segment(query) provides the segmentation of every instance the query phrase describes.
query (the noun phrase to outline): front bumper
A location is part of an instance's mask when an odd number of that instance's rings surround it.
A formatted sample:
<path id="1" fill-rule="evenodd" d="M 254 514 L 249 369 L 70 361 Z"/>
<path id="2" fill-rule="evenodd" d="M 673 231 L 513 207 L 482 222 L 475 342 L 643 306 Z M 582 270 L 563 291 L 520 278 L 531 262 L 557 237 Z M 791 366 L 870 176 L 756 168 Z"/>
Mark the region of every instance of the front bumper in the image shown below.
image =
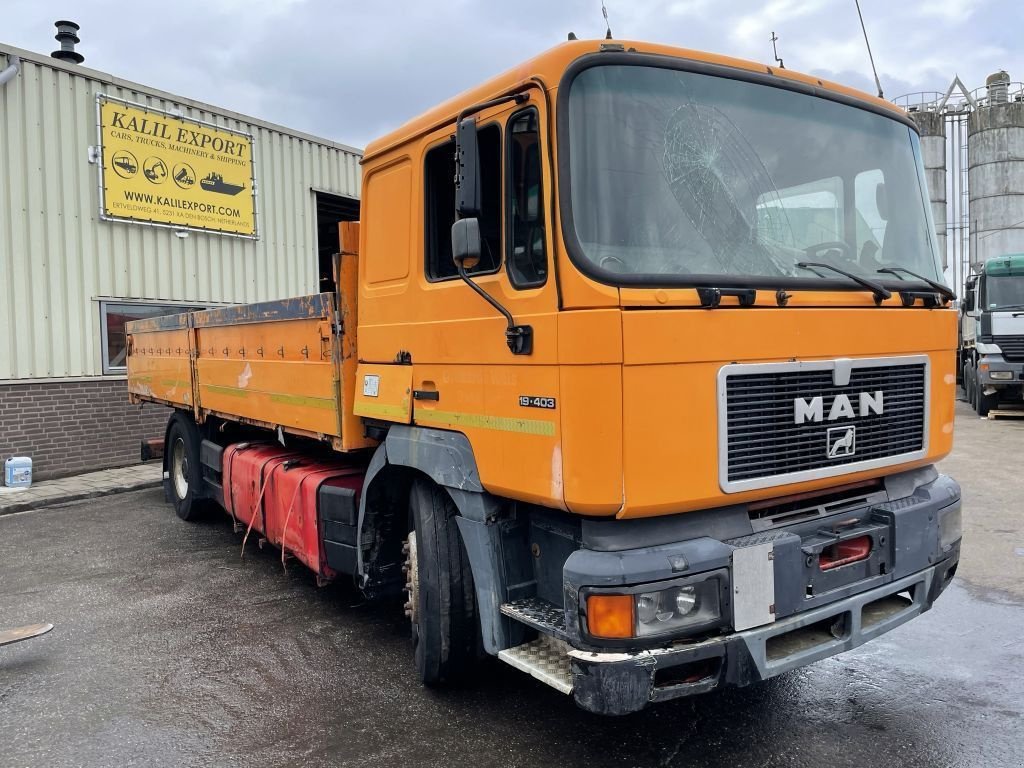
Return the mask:
<path id="1" fill-rule="evenodd" d="M 1008 362 L 1000 355 L 984 355 L 980 361 L 981 366 L 988 366 L 984 368 L 979 368 L 979 377 L 983 384 L 997 387 L 1020 386 L 1024 378 L 1024 362 Z M 1003 377 L 993 378 L 992 373 L 1012 374 L 1010 378 Z"/>
<path id="2" fill-rule="evenodd" d="M 927 611 L 952 578 L 959 559 L 960 489 L 953 480 L 926 468 L 886 478 L 885 492 L 865 500 L 862 507 L 737 538 L 698 537 L 617 551 L 577 550 L 562 569 L 565 586 L 564 639 L 568 641 L 573 695 L 582 709 L 605 714 L 626 714 L 655 702 L 706 692 L 719 686 L 745 686 L 856 647 Z M 605 588 L 650 583 L 681 576 L 673 570 L 681 561 L 689 574 L 726 568 L 733 600 L 720 634 L 653 647 L 604 645 L 584 633 L 585 607 L 582 597 L 594 586 Z M 754 621 L 745 621 L 741 597 L 751 582 L 745 582 L 739 555 L 768 547 L 774 585 L 754 591 L 771 613 Z M 872 537 L 870 557 L 827 571 L 819 568 L 817 552 L 837 535 Z"/>
<path id="3" fill-rule="evenodd" d="M 959 541 L 940 562 L 915 574 L 764 626 L 692 644 L 627 653 L 570 650 L 573 694 L 578 705 L 591 712 L 613 715 L 624 714 L 644 708 L 647 704 L 706 692 L 725 685 L 745 686 L 860 646 L 928 610 L 951 580 L 959 558 Z"/>

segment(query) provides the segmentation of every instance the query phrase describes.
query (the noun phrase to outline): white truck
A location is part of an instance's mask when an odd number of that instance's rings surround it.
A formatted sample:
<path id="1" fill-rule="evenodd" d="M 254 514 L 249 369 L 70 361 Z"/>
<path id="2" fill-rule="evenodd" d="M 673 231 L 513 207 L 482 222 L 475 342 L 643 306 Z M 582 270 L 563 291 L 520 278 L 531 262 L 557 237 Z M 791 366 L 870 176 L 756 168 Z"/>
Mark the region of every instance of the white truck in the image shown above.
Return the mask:
<path id="1" fill-rule="evenodd" d="M 980 416 L 986 416 L 1002 402 L 1021 401 L 1024 382 L 1024 253 L 1005 255 L 989 260 L 968 280 L 961 308 L 960 326 L 961 330 L 960 363 L 964 388 L 968 401 Z"/>

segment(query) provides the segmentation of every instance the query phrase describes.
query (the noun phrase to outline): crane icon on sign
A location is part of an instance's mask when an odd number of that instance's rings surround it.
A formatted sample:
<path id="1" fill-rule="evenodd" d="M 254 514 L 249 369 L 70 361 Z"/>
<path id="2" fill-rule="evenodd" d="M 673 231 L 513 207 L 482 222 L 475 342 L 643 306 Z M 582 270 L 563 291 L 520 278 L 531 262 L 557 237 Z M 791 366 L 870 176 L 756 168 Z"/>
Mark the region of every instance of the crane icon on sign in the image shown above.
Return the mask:
<path id="1" fill-rule="evenodd" d="M 166 165 L 161 159 L 154 157 L 150 157 L 143 163 L 143 174 L 149 181 L 155 184 L 160 184 L 164 182 L 169 174 Z"/>

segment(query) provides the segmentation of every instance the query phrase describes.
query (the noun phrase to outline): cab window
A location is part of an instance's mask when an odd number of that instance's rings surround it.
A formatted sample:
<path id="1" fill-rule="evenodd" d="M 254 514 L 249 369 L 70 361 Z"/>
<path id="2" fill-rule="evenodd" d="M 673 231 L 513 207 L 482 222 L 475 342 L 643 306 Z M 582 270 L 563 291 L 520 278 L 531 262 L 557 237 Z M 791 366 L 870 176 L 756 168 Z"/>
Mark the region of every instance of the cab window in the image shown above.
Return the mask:
<path id="1" fill-rule="evenodd" d="M 455 182 L 454 139 L 428 150 L 425 159 L 425 252 L 426 258 L 425 269 L 428 280 L 434 281 L 452 279 L 458 275 L 452 257 L 451 228 L 456 219 L 455 204 Z M 481 127 L 478 133 L 478 149 L 480 157 L 481 209 L 479 217 L 482 253 L 479 262 L 467 271 L 471 274 L 493 273 L 499 269 L 501 260 L 501 130 L 495 123 Z"/>
<path id="2" fill-rule="evenodd" d="M 508 164 L 507 211 L 508 230 L 507 235 L 507 270 L 510 281 L 517 288 L 535 287 L 545 283 L 547 274 L 546 244 L 542 182 L 538 110 L 530 108 L 511 117 L 507 130 Z"/>

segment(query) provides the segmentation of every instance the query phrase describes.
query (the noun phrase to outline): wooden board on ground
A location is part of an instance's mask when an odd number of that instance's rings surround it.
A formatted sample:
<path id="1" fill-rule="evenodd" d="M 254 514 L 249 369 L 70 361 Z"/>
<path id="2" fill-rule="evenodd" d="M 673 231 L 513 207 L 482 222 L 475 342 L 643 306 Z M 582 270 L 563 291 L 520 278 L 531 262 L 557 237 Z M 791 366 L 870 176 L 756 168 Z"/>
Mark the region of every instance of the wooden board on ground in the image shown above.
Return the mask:
<path id="1" fill-rule="evenodd" d="M 994 409 L 989 412 L 988 417 L 991 420 L 1001 419 L 1005 418 L 1010 419 L 1024 419 L 1024 409 Z"/>
<path id="2" fill-rule="evenodd" d="M 2 646 L 37 637 L 46 633 L 53 629 L 53 625 L 48 623 L 43 624 L 34 624 L 8 630 L 0 630 L 0 646 Z"/>

